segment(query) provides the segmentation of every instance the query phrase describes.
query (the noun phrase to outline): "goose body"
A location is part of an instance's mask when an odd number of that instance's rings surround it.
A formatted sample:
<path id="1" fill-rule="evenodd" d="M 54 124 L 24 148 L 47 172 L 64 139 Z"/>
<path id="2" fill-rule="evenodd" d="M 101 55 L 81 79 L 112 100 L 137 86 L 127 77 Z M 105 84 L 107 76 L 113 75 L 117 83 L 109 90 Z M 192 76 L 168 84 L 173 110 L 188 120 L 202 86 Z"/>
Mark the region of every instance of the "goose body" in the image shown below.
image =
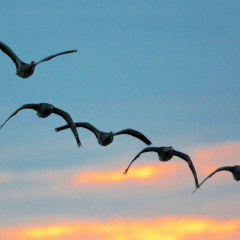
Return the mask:
<path id="1" fill-rule="evenodd" d="M 114 138 L 113 139 L 113 134 L 111 131 L 110 133 L 104 132 L 100 132 L 100 134 L 99 134 L 97 139 L 99 144 L 102 146 L 106 146 L 112 143 Z"/>

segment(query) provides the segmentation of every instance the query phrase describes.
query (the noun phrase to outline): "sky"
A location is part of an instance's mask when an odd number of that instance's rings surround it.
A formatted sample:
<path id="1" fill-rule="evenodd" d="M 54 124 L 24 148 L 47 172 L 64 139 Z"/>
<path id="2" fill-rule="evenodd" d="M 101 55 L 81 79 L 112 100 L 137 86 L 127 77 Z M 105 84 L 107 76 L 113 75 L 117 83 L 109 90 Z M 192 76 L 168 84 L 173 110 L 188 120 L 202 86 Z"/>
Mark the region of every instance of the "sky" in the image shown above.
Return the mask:
<path id="1" fill-rule="evenodd" d="M 23 61 L 28 63 L 65 50 L 78 49 L 77 53 L 60 56 L 37 66 L 33 75 L 25 80 L 15 75 L 15 66 L 9 57 L 0 51 L 1 80 L 0 95 L 0 122 L 4 122 L 17 108 L 27 103 L 49 103 L 69 113 L 75 122 L 89 122 L 102 131 L 113 132 L 128 128 L 136 129 L 148 137 L 154 147 L 169 146 L 190 156 L 194 164 L 200 182 L 217 167 L 240 164 L 239 79 L 240 1 L 211 0 L 207 1 L 163 1 L 143 0 L 99 1 L 95 0 L 83 1 L 74 0 L 68 1 L 12 1 L 2 0 L 0 11 L 1 41 L 10 46 Z M 122 174 L 129 163 L 146 145 L 137 139 L 127 135 L 118 135 L 110 146 L 101 147 L 92 133 L 85 129 L 77 129 L 83 147 L 78 148 L 71 131 L 54 132 L 54 128 L 66 124 L 60 116 L 52 115 L 45 119 L 38 118 L 35 111 L 23 110 L 6 123 L 0 132 L 0 240 L 7 240 L 82 240 L 146 240 L 198 240 L 203 239 L 236 240 L 240 233 L 239 185 L 228 172 L 221 172 L 208 179 L 193 196 L 194 180 L 187 163 L 175 156 L 170 162 L 159 162 L 157 153 L 145 153 L 133 163 L 127 175 Z"/>

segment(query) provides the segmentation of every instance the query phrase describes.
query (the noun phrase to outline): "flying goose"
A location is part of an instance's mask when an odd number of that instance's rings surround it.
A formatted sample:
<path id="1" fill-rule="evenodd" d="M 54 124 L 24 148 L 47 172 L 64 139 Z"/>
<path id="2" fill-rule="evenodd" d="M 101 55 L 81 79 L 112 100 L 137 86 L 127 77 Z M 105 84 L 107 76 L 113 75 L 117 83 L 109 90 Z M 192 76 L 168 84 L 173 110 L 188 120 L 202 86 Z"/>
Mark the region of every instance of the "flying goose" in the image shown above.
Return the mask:
<path id="1" fill-rule="evenodd" d="M 199 185 L 196 171 L 195 170 L 194 166 L 189 156 L 187 154 L 174 150 L 171 146 L 169 147 L 149 147 L 145 148 L 135 156 L 135 157 L 130 163 L 124 173 L 126 175 L 131 165 L 142 153 L 149 152 L 155 152 L 158 154 L 159 160 L 165 162 L 170 160 L 173 156 L 177 156 L 181 158 L 187 162 L 191 170 L 195 180 L 195 184 L 197 188 Z"/>
<path id="2" fill-rule="evenodd" d="M 52 114 L 53 113 L 58 115 L 65 119 L 65 120 L 68 124 L 68 125 L 71 129 L 76 139 L 77 143 L 77 144 L 80 148 L 81 144 L 77 130 L 73 121 L 70 115 L 66 112 L 53 106 L 53 105 L 46 103 L 42 103 L 38 104 L 26 104 L 19 108 L 11 115 L 9 117 L 0 127 L 0 129 L 3 127 L 6 122 L 20 111 L 24 109 L 32 109 L 36 111 L 38 116 L 41 118 L 45 118 Z"/>
<path id="3" fill-rule="evenodd" d="M 135 137 L 139 139 L 148 145 L 151 145 L 151 142 L 141 133 L 135 130 L 131 129 L 127 129 L 119 131 L 115 133 L 111 132 L 103 132 L 99 130 L 89 123 L 85 122 L 78 122 L 74 124 L 77 127 L 82 127 L 87 129 L 94 133 L 97 139 L 98 139 L 98 143 L 102 146 L 106 146 L 113 142 L 113 140 L 114 136 L 122 134 L 127 134 Z M 68 125 L 64 125 L 66 126 L 62 126 L 54 129 L 58 132 L 59 131 L 61 131 L 66 129 L 70 127 Z"/>
<path id="4" fill-rule="evenodd" d="M 207 179 L 211 177 L 216 173 L 220 171 L 228 171 L 232 173 L 234 180 L 239 181 L 240 181 L 240 165 L 235 165 L 237 166 L 227 166 L 221 167 L 212 172 L 212 173 L 203 180 L 199 186 L 195 189 L 193 193 L 199 188 L 200 188 L 200 187 Z"/>
<path id="5" fill-rule="evenodd" d="M 19 59 L 17 55 L 12 51 L 12 49 L 2 42 L 0 40 L 0 49 L 6 54 L 10 57 L 16 66 L 16 75 L 20 76 L 18 77 L 26 78 L 30 77 L 34 72 L 35 68 L 39 63 L 50 60 L 55 57 L 59 56 L 60 55 L 76 52 L 78 51 L 76 50 L 71 50 L 62 52 L 52 55 L 49 56 L 37 62 L 33 61 L 29 64 L 26 63 Z"/>

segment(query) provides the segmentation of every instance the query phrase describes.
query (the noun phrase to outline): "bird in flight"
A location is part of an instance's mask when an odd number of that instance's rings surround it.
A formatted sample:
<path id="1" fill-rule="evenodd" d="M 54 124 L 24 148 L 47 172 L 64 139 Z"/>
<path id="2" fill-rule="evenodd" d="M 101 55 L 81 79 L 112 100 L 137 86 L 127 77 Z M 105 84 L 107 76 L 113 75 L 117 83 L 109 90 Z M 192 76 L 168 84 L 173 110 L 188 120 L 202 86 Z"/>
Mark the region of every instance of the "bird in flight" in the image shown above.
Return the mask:
<path id="1" fill-rule="evenodd" d="M 124 173 L 126 175 L 131 165 L 142 153 L 149 152 L 155 152 L 158 154 L 159 160 L 165 162 L 170 160 L 173 156 L 177 156 L 181 158 L 187 162 L 191 170 L 195 180 L 195 186 L 198 187 L 199 185 L 196 171 L 190 157 L 186 154 L 175 150 L 170 146 L 171 147 L 149 147 L 145 148 L 135 156 L 135 157 L 130 163 Z"/>
<path id="2" fill-rule="evenodd" d="M 6 54 L 10 57 L 16 66 L 16 75 L 20 76 L 18 77 L 26 78 L 30 77 L 34 72 L 35 68 L 38 64 L 42 62 L 51 60 L 51 59 L 60 55 L 77 52 L 77 50 L 71 50 L 62 52 L 52 55 L 49 56 L 37 62 L 33 61 L 29 64 L 28 64 L 24 62 L 20 59 L 18 57 L 13 51 L 12 49 L 2 42 L 0 40 L 0 49 Z"/>
<path id="3" fill-rule="evenodd" d="M 234 166 L 227 166 L 221 167 L 217 169 L 214 171 L 203 180 L 199 186 L 195 189 L 193 193 L 199 188 L 200 188 L 200 187 L 207 179 L 211 177 L 216 173 L 222 171 L 228 171 L 232 173 L 234 180 L 239 181 L 240 181 L 240 166 L 238 165 Z"/>
<path id="4" fill-rule="evenodd" d="M 127 129 L 119 131 L 115 133 L 111 132 L 103 132 L 99 130 L 89 123 L 85 122 L 78 122 L 74 124 L 77 127 L 82 127 L 87 129 L 94 133 L 97 139 L 99 144 L 102 146 L 106 146 L 113 142 L 114 136 L 122 134 L 127 134 L 137 138 L 142 141 L 148 145 L 151 145 L 151 142 L 141 133 L 135 130 L 131 129 Z M 66 126 L 62 126 L 54 129 L 58 132 L 66 129 L 70 127 L 68 125 L 64 125 Z"/>
<path id="5" fill-rule="evenodd" d="M 3 127 L 6 122 L 20 111 L 24 109 L 31 109 L 36 111 L 38 116 L 41 118 L 45 118 L 52 114 L 53 113 L 58 115 L 62 117 L 67 123 L 69 127 L 72 131 L 76 139 L 77 143 L 77 144 L 80 148 L 81 144 L 77 130 L 73 121 L 70 115 L 66 112 L 53 106 L 53 105 L 46 103 L 42 103 L 38 104 L 26 104 L 17 109 L 13 114 L 9 116 L 9 118 L 0 126 L 0 130 Z"/>

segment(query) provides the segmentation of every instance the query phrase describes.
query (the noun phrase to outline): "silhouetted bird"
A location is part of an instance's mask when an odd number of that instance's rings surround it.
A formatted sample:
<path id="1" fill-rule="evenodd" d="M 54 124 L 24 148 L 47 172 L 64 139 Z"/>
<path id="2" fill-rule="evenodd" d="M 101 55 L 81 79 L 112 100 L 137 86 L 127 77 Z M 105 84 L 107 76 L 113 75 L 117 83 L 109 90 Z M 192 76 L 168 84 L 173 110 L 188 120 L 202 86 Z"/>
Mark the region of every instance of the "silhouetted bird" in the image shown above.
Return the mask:
<path id="1" fill-rule="evenodd" d="M 98 139 L 98 143 L 103 146 L 106 146 L 113 142 L 113 140 L 114 136 L 122 134 L 127 134 L 135 137 L 139 139 L 148 145 L 151 145 L 151 142 L 141 133 L 135 130 L 131 129 L 126 129 L 115 133 L 111 132 L 103 132 L 99 130 L 89 123 L 85 122 L 79 122 L 75 123 L 76 128 L 77 127 L 82 127 L 87 129 L 94 133 L 97 139 Z M 57 132 L 66 129 L 70 127 L 67 125 L 64 126 L 56 128 L 55 129 Z"/>
<path id="2" fill-rule="evenodd" d="M 220 171 L 228 171 L 232 173 L 234 180 L 239 181 L 240 181 L 240 166 L 238 165 L 234 166 L 227 166 L 221 167 L 217 169 L 204 179 L 199 186 L 195 189 L 193 193 L 199 188 L 200 188 L 200 187 L 207 179 L 211 177 L 216 173 Z"/>
<path id="3" fill-rule="evenodd" d="M 155 152 L 158 154 L 159 160 L 165 162 L 170 160 L 173 156 L 177 156 L 181 158 L 187 162 L 191 170 L 195 180 L 195 184 L 197 188 L 199 185 L 196 172 L 193 164 L 189 156 L 188 155 L 181 152 L 174 150 L 171 146 L 169 147 L 149 147 L 145 148 L 135 156 L 135 157 L 128 166 L 124 173 L 126 175 L 131 165 L 142 153 L 149 152 Z"/>
<path id="4" fill-rule="evenodd" d="M 45 118 L 52 114 L 53 113 L 58 115 L 65 119 L 65 120 L 68 124 L 68 125 L 71 129 L 76 139 L 77 143 L 77 144 L 80 148 L 81 143 L 79 138 L 77 130 L 74 123 L 72 119 L 68 113 L 62 110 L 57 108 L 50 104 L 46 103 L 42 103 L 38 104 L 26 104 L 19 108 L 1 125 L 0 130 L 8 120 L 15 115 L 20 111 L 24 109 L 32 109 L 36 111 L 37 111 L 37 115 L 41 118 Z"/>
<path id="5" fill-rule="evenodd" d="M 33 61 L 29 64 L 26 63 L 20 60 L 17 56 L 11 49 L 11 48 L 6 45 L 2 42 L 0 40 L 0 49 L 12 59 L 16 66 L 16 75 L 20 76 L 18 77 L 26 78 L 30 77 L 34 72 L 35 67 L 40 63 L 46 61 L 51 60 L 51 59 L 60 55 L 76 52 L 78 51 L 76 50 L 71 50 L 62 52 L 52 55 L 49 56 L 37 62 L 37 63 Z"/>

